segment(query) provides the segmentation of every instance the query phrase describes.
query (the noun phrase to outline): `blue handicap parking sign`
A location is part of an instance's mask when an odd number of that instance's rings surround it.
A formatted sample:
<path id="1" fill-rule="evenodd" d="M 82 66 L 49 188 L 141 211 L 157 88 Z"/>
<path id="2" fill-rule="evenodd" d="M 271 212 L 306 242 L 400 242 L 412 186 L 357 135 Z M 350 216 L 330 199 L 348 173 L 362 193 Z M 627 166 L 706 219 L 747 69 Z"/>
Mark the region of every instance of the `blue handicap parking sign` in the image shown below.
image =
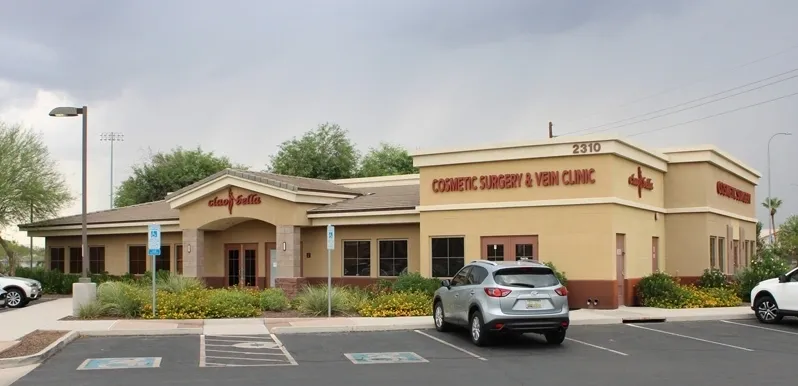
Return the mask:
<path id="1" fill-rule="evenodd" d="M 381 363 L 385 364 L 408 363 L 423 363 L 428 361 L 417 354 L 413 352 L 378 352 L 374 353 L 348 353 L 344 355 L 355 364 L 370 364 Z"/>

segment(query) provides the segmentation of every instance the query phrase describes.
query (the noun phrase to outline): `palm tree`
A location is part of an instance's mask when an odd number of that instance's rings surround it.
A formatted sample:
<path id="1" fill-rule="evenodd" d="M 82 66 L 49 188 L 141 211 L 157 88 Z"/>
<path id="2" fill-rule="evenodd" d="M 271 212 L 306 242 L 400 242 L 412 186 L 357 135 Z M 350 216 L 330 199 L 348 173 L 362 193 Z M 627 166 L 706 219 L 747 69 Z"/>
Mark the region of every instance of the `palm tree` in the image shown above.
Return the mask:
<path id="1" fill-rule="evenodd" d="M 762 203 L 763 206 L 769 210 L 770 218 L 770 237 L 771 245 L 774 241 L 775 223 L 775 215 L 778 209 L 782 205 L 782 200 L 778 198 L 774 197 L 767 197 Z"/>

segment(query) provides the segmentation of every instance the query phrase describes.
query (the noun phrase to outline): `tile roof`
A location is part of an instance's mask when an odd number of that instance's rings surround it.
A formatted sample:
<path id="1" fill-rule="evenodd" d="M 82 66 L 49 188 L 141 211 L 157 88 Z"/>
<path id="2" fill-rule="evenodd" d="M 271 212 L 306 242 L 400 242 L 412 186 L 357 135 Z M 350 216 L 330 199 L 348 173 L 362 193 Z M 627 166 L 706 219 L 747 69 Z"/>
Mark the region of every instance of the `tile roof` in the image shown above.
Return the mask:
<path id="1" fill-rule="evenodd" d="M 226 175 L 242 178 L 252 181 L 269 185 L 284 189 L 295 191 L 300 191 L 298 190 L 321 192 L 349 194 L 356 195 L 361 193 L 358 191 L 338 185 L 329 181 L 309 178 L 290 176 L 265 172 L 248 171 L 231 169 L 226 169 L 221 171 L 190 185 L 173 192 L 170 196 L 178 195 Z"/>
<path id="2" fill-rule="evenodd" d="M 129 222 L 158 221 L 169 220 L 179 220 L 179 214 L 177 210 L 171 209 L 168 203 L 162 200 L 149 203 L 142 204 L 89 213 L 87 215 L 87 223 L 94 224 Z M 52 226 L 79 225 L 82 223 L 82 216 L 80 214 L 20 225 L 20 228 L 28 228 Z"/>
<path id="3" fill-rule="evenodd" d="M 419 203 L 419 185 L 404 185 L 400 186 L 394 186 L 366 188 L 356 189 L 364 194 L 358 197 L 327 205 L 309 210 L 308 213 L 326 213 L 385 210 L 414 209 Z"/>

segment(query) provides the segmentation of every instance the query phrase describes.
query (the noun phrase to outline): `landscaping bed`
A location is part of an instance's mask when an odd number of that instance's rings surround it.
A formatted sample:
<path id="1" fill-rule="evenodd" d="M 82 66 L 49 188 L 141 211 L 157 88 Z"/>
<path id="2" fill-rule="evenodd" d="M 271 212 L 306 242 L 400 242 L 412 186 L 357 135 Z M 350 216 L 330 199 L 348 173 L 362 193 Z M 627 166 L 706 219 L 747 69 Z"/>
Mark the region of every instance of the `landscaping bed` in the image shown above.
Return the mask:
<path id="1" fill-rule="evenodd" d="M 5 350 L 0 352 L 0 359 L 19 357 L 31 355 L 38 353 L 68 333 L 68 331 L 35 330 L 21 338 L 18 343 Z"/>

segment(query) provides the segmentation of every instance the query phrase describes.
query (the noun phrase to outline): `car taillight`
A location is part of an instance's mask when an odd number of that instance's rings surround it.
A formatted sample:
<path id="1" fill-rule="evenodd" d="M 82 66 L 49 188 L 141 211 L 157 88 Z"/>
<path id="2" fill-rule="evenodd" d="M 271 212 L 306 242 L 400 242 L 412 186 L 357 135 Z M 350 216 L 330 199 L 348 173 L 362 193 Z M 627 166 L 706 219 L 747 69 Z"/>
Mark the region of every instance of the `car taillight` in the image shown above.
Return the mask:
<path id="1" fill-rule="evenodd" d="M 567 288 L 563 286 L 556 289 L 555 288 L 555 293 L 561 296 L 565 296 L 569 293 L 568 292 Z"/>
<path id="2" fill-rule="evenodd" d="M 484 288 L 485 293 L 489 296 L 492 297 L 504 297 L 508 296 L 511 292 L 511 290 L 504 289 L 498 288 Z"/>

